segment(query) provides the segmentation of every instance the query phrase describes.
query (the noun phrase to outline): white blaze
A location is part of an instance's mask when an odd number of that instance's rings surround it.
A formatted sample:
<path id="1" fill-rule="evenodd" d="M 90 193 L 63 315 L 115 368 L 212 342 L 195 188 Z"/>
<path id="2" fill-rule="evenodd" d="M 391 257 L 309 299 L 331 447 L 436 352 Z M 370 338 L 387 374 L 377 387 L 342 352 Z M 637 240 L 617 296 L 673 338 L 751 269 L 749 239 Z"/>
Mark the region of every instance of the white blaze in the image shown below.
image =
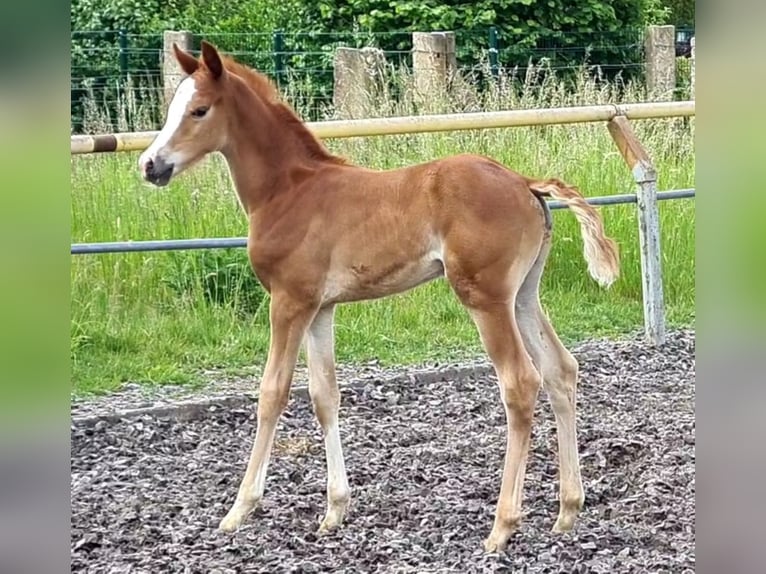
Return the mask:
<path id="1" fill-rule="evenodd" d="M 180 125 L 186 112 L 186 109 L 193 96 L 196 91 L 196 87 L 194 79 L 190 77 L 186 77 L 179 85 L 169 106 L 166 120 L 163 127 L 153 142 L 141 155 L 139 159 L 139 165 L 144 166 L 148 159 L 153 159 L 160 150 L 166 145 Z"/>

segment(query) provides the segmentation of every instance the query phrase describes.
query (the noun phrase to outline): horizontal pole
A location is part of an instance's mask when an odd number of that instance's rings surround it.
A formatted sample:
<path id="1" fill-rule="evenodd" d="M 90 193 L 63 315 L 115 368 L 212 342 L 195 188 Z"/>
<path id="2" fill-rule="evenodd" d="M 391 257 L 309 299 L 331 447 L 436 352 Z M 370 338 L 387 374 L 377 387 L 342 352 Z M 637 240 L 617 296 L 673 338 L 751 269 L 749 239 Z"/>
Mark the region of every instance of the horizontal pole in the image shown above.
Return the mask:
<path id="1" fill-rule="evenodd" d="M 604 196 L 586 199 L 587 203 L 598 206 L 622 204 L 637 203 L 637 194 L 624 194 L 620 195 Z M 681 190 L 675 190 L 658 192 L 657 197 L 658 200 L 666 200 L 690 198 L 695 196 L 695 189 L 683 189 Z M 557 201 L 549 201 L 548 204 L 551 209 L 559 209 L 567 207 L 563 202 Z"/>
<path id="2" fill-rule="evenodd" d="M 610 120 L 617 116 L 623 116 L 629 119 L 653 119 L 695 116 L 695 100 L 674 102 L 652 102 L 614 105 L 615 104 L 553 108 L 396 117 L 353 120 L 337 120 L 318 122 L 306 122 L 306 126 L 318 137 L 324 139 L 422 133 L 495 128 L 583 123 Z M 72 135 L 70 141 L 71 154 L 80 154 L 145 150 L 157 135 L 158 131 L 146 131 L 96 135 Z"/>
<path id="3" fill-rule="evenodd" d="M 165 240 L 89 243 L 76 243 L 71 245 L 71 255 L 136 252 L 183 250 L 228 248 L 241 248 L 247 246 L 247 237 L 239 238 L 209 238 L 199 239 Z M 604 196 L 586 199 L 587 202 L 593 205 L 610 205 L 636 203 L 638 197 L 634 194 L 624 194 L 622 195 Z M 660 192 L 656 195 L 658 200 L 666 200 L 688 198 L 695 197 L 695 189 L 684 189 Z M 564 203 L 557 201 L 547 202 L 551 209 L 561 209 L 567 207 Z"/>
<path id="4" fill-rule="evenodd" d="M 187 250 L 219 248 L 237 248 L 246 247 L 248 238 L 216 238 L 169 240 L 130 241 L 122 242 L 84 243 L 71 244 L 71 254 L 121 253 L 130 252 Z"/>

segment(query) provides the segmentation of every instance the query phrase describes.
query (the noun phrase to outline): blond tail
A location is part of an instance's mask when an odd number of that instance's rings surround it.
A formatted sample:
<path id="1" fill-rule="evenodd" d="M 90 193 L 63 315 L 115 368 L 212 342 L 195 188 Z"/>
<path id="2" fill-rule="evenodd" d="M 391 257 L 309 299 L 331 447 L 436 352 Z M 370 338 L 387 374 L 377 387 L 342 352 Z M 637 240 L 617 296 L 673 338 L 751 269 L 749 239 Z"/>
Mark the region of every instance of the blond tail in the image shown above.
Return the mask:
<path id="1" fill-rule="evenodd" d="M 618 246 L 612 239 L 606 236 L 601 216 L 596 209 L 586 202 L 584 198 L 577 189 L 557 179 L 541 180 L 528 180 L 529 188 L 538 195 L 550 196 L 565 203 L 571 210 L 580 223 L 584 247 L 584 257 L 587 263 L 590 275 L 600 284 L 605 287 L 609 287 L 618 277 L 620 264 Z"/>

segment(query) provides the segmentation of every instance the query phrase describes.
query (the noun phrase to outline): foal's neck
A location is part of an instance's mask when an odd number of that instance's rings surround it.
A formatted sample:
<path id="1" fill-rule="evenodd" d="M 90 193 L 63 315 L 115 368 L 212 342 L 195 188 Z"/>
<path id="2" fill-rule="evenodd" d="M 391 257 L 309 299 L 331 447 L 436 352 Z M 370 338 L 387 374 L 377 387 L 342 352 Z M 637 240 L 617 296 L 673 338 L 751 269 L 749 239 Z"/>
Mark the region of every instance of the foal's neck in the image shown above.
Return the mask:
<path id="1" fill-rule="evenodd" d="M 341 159 L 329 153 L 289 109 L 280 109 L 281 103 L 265 101 L 244 86 L 238 86 L 235 110 L 229 132 L 229 142 L 222 152 L 227 161 L 236 190 L 245 211 L 250 214 L 276 195 L 290 192 L 294 174 L 317 168 L 324 164 L 343 163 Z"/>

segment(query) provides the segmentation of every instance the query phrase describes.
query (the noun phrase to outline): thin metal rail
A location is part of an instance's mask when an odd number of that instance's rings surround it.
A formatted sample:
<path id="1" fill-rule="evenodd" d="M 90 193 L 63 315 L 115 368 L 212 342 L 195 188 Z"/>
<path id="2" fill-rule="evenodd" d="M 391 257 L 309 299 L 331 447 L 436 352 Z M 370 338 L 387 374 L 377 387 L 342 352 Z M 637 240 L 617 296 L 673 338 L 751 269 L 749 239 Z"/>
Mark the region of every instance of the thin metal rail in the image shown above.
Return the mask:
<path id="1" fill-rule="evenodd" d="M 71 245 L 71 253 L 76 255 L 91 254 L 184 250 L 209 249 L 238 248 L 247 247 L 247 238 L 209 238 L 174 240 L 159 240 L 137 241 L 92 243 L 76 243 Z M 622 195 L 603 196 L 585 199 L 589 204 L 598 206 L 637 203 L 637 194 L 620 194 Z M 695 197 L 695 188 L 657 192 L 657 200 L 668 200 L 690 198 Z M 566 208 L 564 203 L 557 201 L 549 201 L 548 204 L 552 210 Z"/>

